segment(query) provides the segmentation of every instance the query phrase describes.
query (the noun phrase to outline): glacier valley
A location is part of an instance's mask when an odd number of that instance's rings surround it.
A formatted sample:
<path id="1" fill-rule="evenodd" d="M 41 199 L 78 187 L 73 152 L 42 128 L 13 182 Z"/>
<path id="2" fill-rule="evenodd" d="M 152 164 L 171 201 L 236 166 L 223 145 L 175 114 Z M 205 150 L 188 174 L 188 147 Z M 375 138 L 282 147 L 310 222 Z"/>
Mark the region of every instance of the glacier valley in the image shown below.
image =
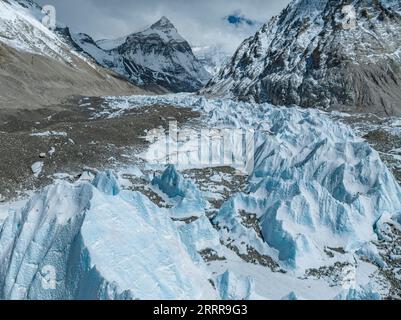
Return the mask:
<path id="1" fill-rule="evenodd" d="M 216 129 L 253 131 L 253 164 L 250 171 L 243 171 L 217 163 L 202 167 L 194 160 L 193 151 L 199 137 L 193 134 L 178 142 L 177 162 L 169 164 L 163 153 L 153 157 L 166 143 L 156 135 L 147 149 L 131 155 L 137 165 L 103 171 L 87 168 L 79 178 L 70 183 L 61 176 L 51 185 L 37 192 L 28 199 L 15 202 L 0 203 L 0 299 L 294 299 L 383 299 L 401 296 L 401 279 L 399 263 L 401 254 L 390 245 L 401 241 L 401 188 L 377 152 L 348 126 L 317 110 L 280 107 L 274 107 L 268 104 L 252 104 L 223 99 L 214 100 L 190 94 L 159 96 L 106 97 L 100 110 L 92 111 L 92 118 L 117 118 L 136 108 L 157 105 L 168 105 L 189 108 L 201 114 L 200 121 L 195 124 L 188 123 L 179 129 L 208 128 L 212 134 Z M 221 156 L 221 143 L 210 144 L 211 150 Z"/>

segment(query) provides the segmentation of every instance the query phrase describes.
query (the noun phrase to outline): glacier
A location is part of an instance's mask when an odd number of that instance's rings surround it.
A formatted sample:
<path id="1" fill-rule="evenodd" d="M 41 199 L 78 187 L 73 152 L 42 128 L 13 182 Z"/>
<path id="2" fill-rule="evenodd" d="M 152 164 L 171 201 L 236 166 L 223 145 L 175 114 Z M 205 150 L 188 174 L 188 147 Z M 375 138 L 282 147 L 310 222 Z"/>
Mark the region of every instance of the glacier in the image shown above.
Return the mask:
<path id="1" fill-rule="evenodd" d="M 180 237 L 179 232 L 166 211 L 159 208 L 143 195 L 136 192 L 121 191 L 117 195 L 113 190 L 119 189 L 114 185 L 115 179 L 108 173 L 95 177 L 94 182 L 98 187 L 85 181 L 74 184 L 59 182 L 33 197 L 24 209 L 9 216 L 3 224 L 0 234 L 0 299 L 202 299 L 218 297 L 208 280 L 209 276 L 202 266 L 191 258 Z M 46 279 L 44 272 L 48 266 L 54 268 L 56 279 L 56 289 L 50 290 L 43 284 Z"/>
<path id="2" fill-rule="evenodd" d="M 325 112 L 317 110 L 273 106 L 269 104 L 256 104 L 234 101 L 227 99 L 208 99 L 194 95 L 179 94 L 153 97 L 136 96 L 130 97 L 109 97 L 110 109 L 102 111 L 113 117 L 138 106 L 163 104 L 189 107 L 201 113 L 203 122 L 214 128 L 238 128 L 246 130 L 255 130 L 255 144 L 254 169 L 248 180 L 249 194 L 235 195 L 224 205 L 215 219 L 215 223 L 225 226 L 223 233 L 228 229 L 232 239 L 232 232 L 238 232 L 234 238 L 241 238 L 240 226 L 235 221 L 239 210 L 258 215 L 264 242 L 253 240 L 251 246 L 273 255 L 278 252 L 279 260 L 290 268 L 303 270 L 321 265 L 327 261 L 327 256 L 324 252 L 326 247 L 341 248 L 352 255 L 368 243 L 381 237 L 377 223 L 388 217 L 394 221 L 400 221 L 401 211 L 401 189 L 377 152 L 371 148 L 368 142 L 359 137 L 345 124 L 333 122 Z M 188 141 L 189 151 L 194 141 Z M 252 238 L 252 231 L 244 236 Z M 225 220 L 233 220 L 228 223 L 221 222 Z"/>
<path id="3" fill-rule="evenodd" d="M 182 219 L 194 217 L 200 217 L 205 215 L 205 210 L 206 204 L 199 190 L 192 181 L 186 180 L 178 173 L 174 165 L 168 165 L 161 177 L 155 177 L 152 182 L 153 185 L 158 187 L 161 192 L 165 193 L 168 197 L 173 198 L 178 202 L 172 209 L 170 213 L 172 217 Z"/>
<path id="4" fill-rule="evenodd" d="M 255 296 L 254 289 L 254 280 L 249 277 L 240 277 L 236 276 L 233 272 L 227 271 L 219 276 L 217 281 L 217 285 L 220 295 L 221 299 L 226 300 L 257 300 L 257 296 Z"/>
<path id="5" fill-rule="evenodd" d="M 143 193 L 128 190 L 112 171 L 85 173 L 84 177 L 74 183 L 58 181 L 36 194 L 23 209 L 12 210 L 0 227 L 0 299 L 291 299 L 374 299 L 386 297 L 386 290 L 378 286 L 378 266 L 386 266 L 375 246 L 376 241 L 385 239 L 381 230 L 387 222 L 397 224 L 401 216 L 401 189 L 377 152 L 347 126 L 333 120 L 323 111 L 295 108 L 274 107 L 268 104 L 251 104 L 222 99 L 213 100 L 193 95 L 180 94 L 159 96 L 107 97 L 102 112 L 112 117 L 123 116 L 126 111 L 146 105 L 172 105 L 191 108 L 201 114 L 200 121 L 208 127 L 255 130 L 255 151 L 253 171 L 248 175 L 246 191 L 232 194 L 212 216 L 207 209 L 207 201 L 195 181 L 183 176 L 178 165 L 169 165 L 148 181 L 152 190 L 169 201 L 170 207 L 159 207 Z M 357 281 L 347 281 L 347 274 L 338 276 L 343 282 L 332 286 L 328 279 L 305 277 L 308 271 L 337 265 L 347 266 L 339 273 L 351 270 L 357 274 Z M 50 267 L 55 269 L 56 290 L 44 289 Z M 371 264 L 362 260 L 367 257 L 375 263 Z"/>

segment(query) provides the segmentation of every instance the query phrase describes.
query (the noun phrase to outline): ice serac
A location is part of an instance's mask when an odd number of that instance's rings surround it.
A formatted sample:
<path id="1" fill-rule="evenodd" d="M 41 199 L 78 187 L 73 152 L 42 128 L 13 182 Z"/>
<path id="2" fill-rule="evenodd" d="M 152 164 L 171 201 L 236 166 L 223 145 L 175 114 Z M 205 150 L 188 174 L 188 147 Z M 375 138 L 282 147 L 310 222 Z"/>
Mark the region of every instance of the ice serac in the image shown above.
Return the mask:
<path id="1" fill-rule="evenodd" d="M 86 212 L 89 208 L 92 195 L 92 189 L 88 184 L 76 187 L 63 184 L 58 184 L 44 190 L 41 194 L 35 196 L 22 211 L 17 211 L 7 218 L 2 227 L 0 233 L 0 298 L 5 299 L 41 299 L 52 298 L 56 299 L 69 298 L 75 293 L 69 291 L 69 278 L 67 264 L 69 260 L 69 252 L 73 252 L 78 240 L 76 238 L 83 221 Z M 41 272 L 49 265 L 59 268 L 57 276 L 57 286 L 61 289 L 56 291 L 45 290 L 41 283 L 45 281 L 45 274 Z"/>
<path id="2" fill-rule="evenodd" d="M 208 280 L 209 276 L 190 255 L 181 240 L 180 233 L 166 211 L 159 208 L 143 195 L 139 193 L 123 191 L 116 195 L 108 191 L 117 189 L 108 187 L 114 180 L 109 172 L 97 178 L 107 193 L 101 191 L 88 183 L 69 184 L 61 182 L 47 188 L 41 193 L 35 196 L 24 209 L 9 216 L 0 230 L 0 299 L 196 299 L 217 298 L 216 294 Z"/>
<path id="3" fill-rule="evenodd" d="M 224 256 L 219 234 L 213 226 L 210 221 L 206 216 L 202 216 L 195 221 L 190 223 L 186 223 L 179 226 L 180 235 L 183 242 L 186 246 L 194 261 L 196 261 L 201 264 L 205 261 L 202 258 L 199 253 L 207 251 L 211 251 L 220 257 Z"/>
<path id="4" fill-rule="evenodd" d="M 190 107 L 203 113 L 209 125 L 214 126 L 255 130 L 255 158 L 254 169 L 248 182 L 248 192 L 234 195 L 223 205 L 212 221 L 219 229 L 221 240 L 227 245 L 233 246 L 241 255 L 258 253 L 264 257 L 269 257 L 287 269 L 303 270 L 332 264 L 337 261 L 327 255 L 327 248 L 337 249 L 345 253 L 340 257 L 352 262 L 354 253 L 372 257 L 380 266 L 380 257 L 370 244 L 381 237 L 380 229 L 387 219 L 399 220 L 401 215 L 401 190 L 392 174 L 381 160 L 379 155 L 367 142 L 356 135 L 347 125 L 331 120 L 326 113 L 312 109 L 304 110 L 297 108 L 275 107 L 268 104 L 254 104 L 222 99 L 211 100 L 187 95 L 175 95 L 159 97 L 132 97 L 128 99 L 130 105 L 172 104 Z M 254 217 L 252 227 L 243 225 L 243 217 Z M 275 267 L 269 260 L 269 265 Z"/>
<path id="5" fill-rule="evenodd" d="M 254 280 L 248 277 L 240 277 L 229 271 L 226 271 L 225 273 L 217 277 L 217 287 L 219 291 L 222 300 L 251 300 L 256 298 L 254 291 Z"/>
<path id="6" fill-rule="evenodd" d="M 378 222 L 382 217 L 389 215 L 396 219 L 401 211 L 401 190 L 391 173 L 382 162 L 378 153 L 371 148 L 367 142 L 359 138 L 346 126 L 334 123 L 319 112 L 307 111 L 303 112 L 296 109 L 272 108 L 263 107 L 265 119 L 270 122 L 267 129 L 271 134 L 258 133 L 255 157 L 255 169 L 252 176 L 249 195 L 237 196 L 230 200 L 232 204 L 223 206 L 219 214 L 215 219 L 217 223 L 227 226 L 232 225 L 229 229 L 241 234 L 239 230 L 240 212 L 256 213 L 261 230 L 262 238 L 270 246 L 279 251 L 279 259 L 289 267 L 298 268 L 311 268 L 328 263 L 326 259 L 325 248 L 343 248 L 345 252 L 355 252 L 365 244 L 378 238 Z"/>
<path id="7" fill-rule="evenodd" d="M 301 299 L 293 292 L 292 292 L 290 293 L 281 299 L 281 300 L 290 301 L 303 300 Z"/>
<path id="8" fill-rule="evenodd" d="M 96 42 L 86 34 L 75 34 L 71 35 L 71 40 L 84 52 L 96 60 L 97 62 L 105 67 L 110 68 L 119 74 L 127 78 L 135 84 L 147 86 L 157 86 L 171 92 L 193 92 L 198 90 L 205 85 L 211 76 L 194 55 L 190 46 L 186 40 L 180 35 L 175 27 L 166 17 L 162 17 L 159 21 L 142 31 L 131 34 L 125 37 L 114 40 L 103 40 Z"/>
<path id="9" fill-rule="evenodd" d="M 334 299 L 338 300 L 382 300 L 381 295 L 368 286 L 358 286 L 358 287 L 345 290 L 341 293 Z"/>
<path id="10" fill-rule="evenodd" d="M 200 191 L 192 181 L 184 179 L 182 175 L 178 173 L 174 165 L 168 165 L 163 174 L 159 177 L 155 177 L 151 184 L 157 187 L 170 198 L 174 198 L 177 202 L 177 205 L 173 207 L 170 213 L 174 218 L 179 218 L 183 219 L 187 218 L 200 217 L 205 215 L 205 208 L 206 204 Z"/>
<path id="11" fill-rule="evenodd" d="M 109 171 L 98 173 L 92 183 L 95 187 L 104 193 L 110 195 L 114 196 L 119 194 L 120 190 L 117 180 L 115 176 L 112 171 L 108 170 Z"/>
<path id="12" fill-rule="evenodd" d="M 313 0 L 295 0 L 279 15 L 266 24 L 252 37 L 244 41 L 230 61 L 209 83 L 203 92 L 208 94 L 234 97 L 244 101 L 267 102 L 277 105 L 298 105 L 304 107 L 316 107 L 361 112 L 371 112 L 386 115 L 401 115 L 401 77 L 401 57 L 400 53 L 401 31 L 400 0 L 365 0 L 361 1 Z M 356 14 L 356 22 L 348 24 L 347 11 L 351 16 Z"/>

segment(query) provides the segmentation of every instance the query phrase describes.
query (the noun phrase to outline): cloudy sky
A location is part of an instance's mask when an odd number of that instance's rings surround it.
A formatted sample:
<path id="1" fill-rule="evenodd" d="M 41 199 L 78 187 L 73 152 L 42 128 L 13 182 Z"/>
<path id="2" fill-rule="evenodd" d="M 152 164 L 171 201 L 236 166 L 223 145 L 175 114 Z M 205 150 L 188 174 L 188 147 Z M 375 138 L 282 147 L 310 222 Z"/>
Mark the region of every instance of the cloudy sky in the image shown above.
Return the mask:
<path id="1" fill-rule="evenodd" d="M 150 25 L 163 16 L 168 17 L 175 25 L 181 35 L 194 45 L 220 45 L 230 52 L 234 51 L 243 40 L 254 33 L 258 28 L 272 16 L 278 14 L 291 0 L 160 0 L 39 0 L 40 5 L 49 4 L 56 6 L 58 21 L 70 26 L 74 31 L 87 33 L 97 39 L 114 38 L 126 35 Z"/>

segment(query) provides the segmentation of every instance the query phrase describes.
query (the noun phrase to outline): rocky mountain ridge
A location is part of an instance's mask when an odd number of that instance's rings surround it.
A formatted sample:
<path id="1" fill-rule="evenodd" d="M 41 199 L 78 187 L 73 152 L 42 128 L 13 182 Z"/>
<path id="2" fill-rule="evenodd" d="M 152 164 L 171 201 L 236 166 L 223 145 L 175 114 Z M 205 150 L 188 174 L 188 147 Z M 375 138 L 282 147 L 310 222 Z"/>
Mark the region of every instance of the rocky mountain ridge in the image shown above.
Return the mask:
<path id="1" fill-rule="evenodd" d="M 245 40 L 227 65 L 209 83 L 203 93 L 211 95 L 235 97 L 241 100 L 272 103 L 276 105 L 298 105 L 304 107 L 316 107 L 357 112 L 371 112 L 384 115 L 401 115 L 401 17 L 400 12 L 401 2 L 397 0 L 362 0 L 344 1 L 322 0 L 295 0 L 279 16 L 272 19 L 259 30 L 254 37 Z"/>

